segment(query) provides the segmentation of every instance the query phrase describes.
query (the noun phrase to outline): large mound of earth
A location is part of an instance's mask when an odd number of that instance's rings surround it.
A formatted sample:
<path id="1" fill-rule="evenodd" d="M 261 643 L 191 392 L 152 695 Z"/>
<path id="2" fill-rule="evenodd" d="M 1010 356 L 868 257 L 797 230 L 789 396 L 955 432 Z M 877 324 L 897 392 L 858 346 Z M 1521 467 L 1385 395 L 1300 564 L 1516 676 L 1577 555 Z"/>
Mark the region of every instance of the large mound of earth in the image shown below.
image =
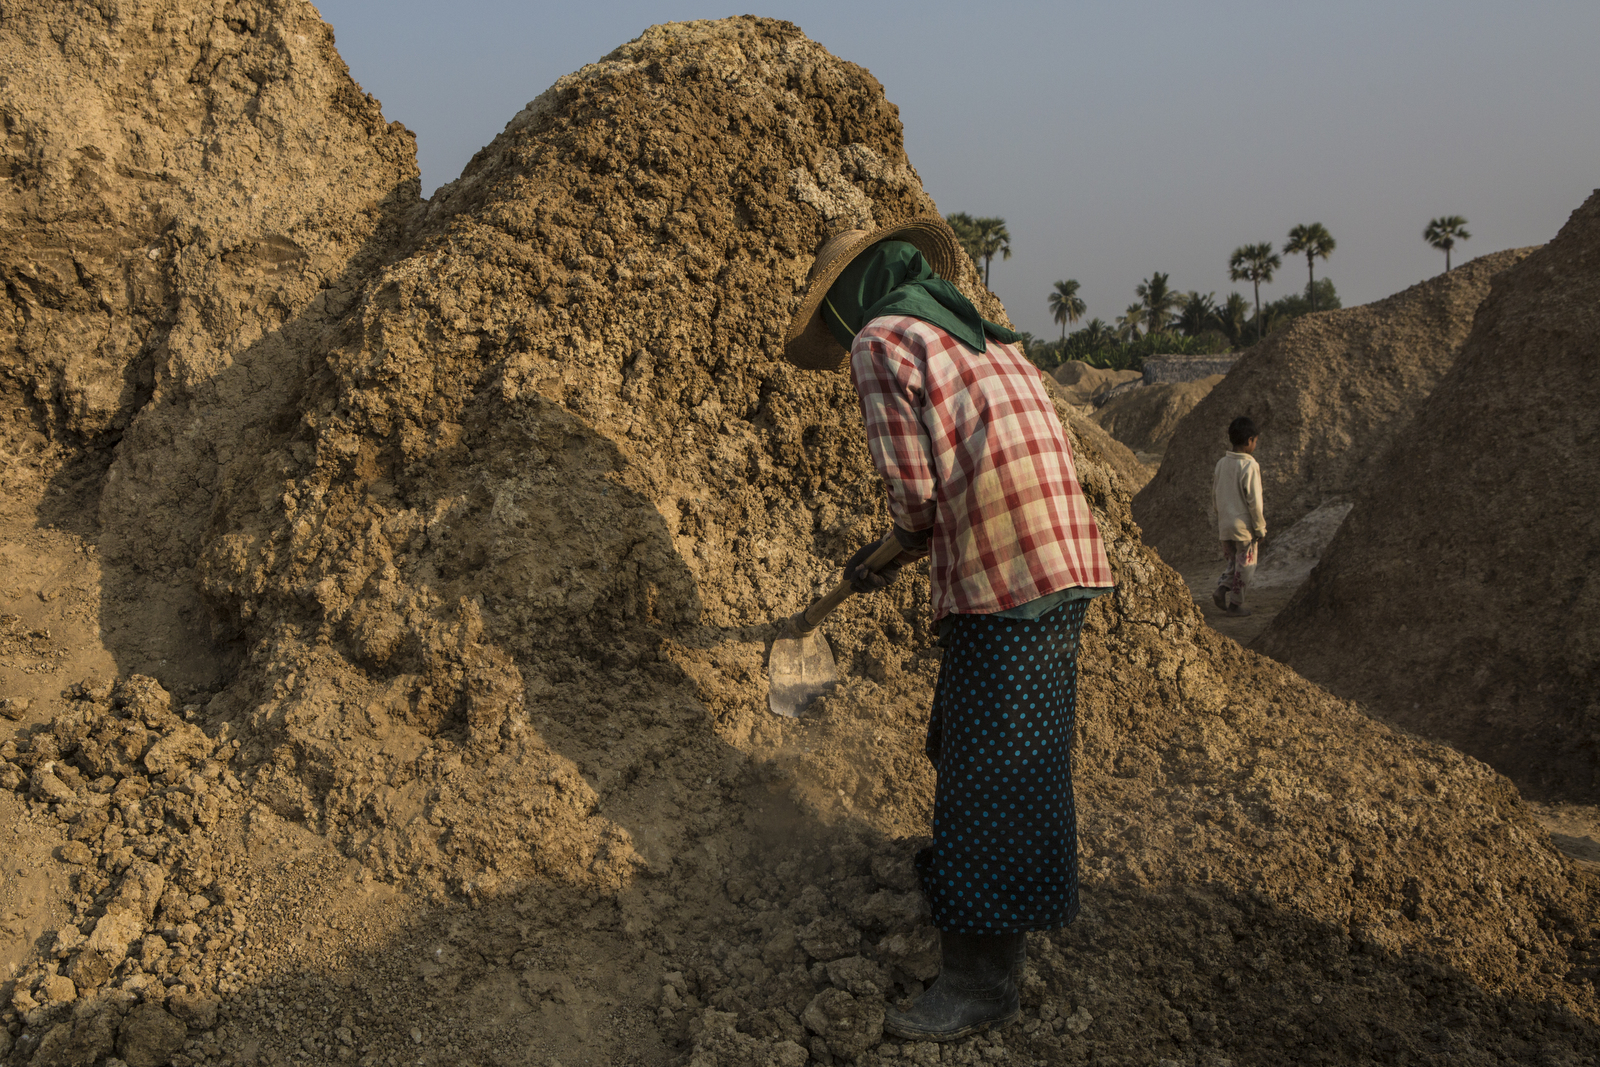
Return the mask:
<path id="1" fill-rule="evenodd" d="M 1529 248 L 1489 254 L 1373 304 L 1303 316 L 1246 350 L 1222 381 L 1184 417 L 1170 437 L 1158 472 L 1136 497 L 1133 511 L 1147 542 L 1180 568 L 1217 556 L 1211 501 L 1213 467 L 1227 447 L 1226 427 L 1236 416 L 1251 415 L 1262 434 L 1256 455 L 1261 464 L 1269 529 L 1285 530 L 1331 499 L 1351 497 L 1369 482 L 1372 463 L 1406 427 L 1418 407 L 1455 360 L 1493 276 L 1528 255 Z"/>
<path id="2" fill-rule="evenodd" d="M 1600 801 L 1600 591 L 1593 576 L 1600 537 L 1600 265 L 1600 198 L 1598 193 L 1575 212 L 1555 240 L 1498 277 L 1456 364 L 1430 396 L 1403 437 L 1372 469 L 1371 481 L 1309 582 L 1259 642 L 1265 650 L 1339 692 L 1358 695 L 1391 722 L 1447 741 L 1497 767 L 1535 794 L 1571 800 Z"/>
<path id="3" fill-rule="evenodd" d="M 7 557 L 4 643 L 16 735 L 0 747 L 15 849 L 0 892 L 56 893 L 52 923 L 4 986 L 6 1064 L 366 1062 L 756 1065 L 1041 1062 L 1242 1064 L 1579 1062 L 1600 1052 L 1594 891 L 1538 828 L 1508 782 L 1479 762 L 1373 722 L 1355 706 L 1207 630 L 1180 580 L 1139 538 L 1124 481 L 1085 436 L 1072 432 L 1085 492 L 1105 533 L 1120 589 L 1093 607 L 1085 635 L 1077 759 L 1086 907 L 1073 928 L 1033 938 L 1020 1025 L 941 1049 L 882 1038 L 882 1010 L 934 977 L 933 937 L 907 861 L 929 819 L 933 780 L 920 746 L 937 662 L 921 575 L 844 606 L 825 628 L 847 680 L 797 721 L 765 711 L 764 659 L 776 619 L 801 607 L 887 519 L 846 379 L 792 370 L 778 352 L 814 249 L 831 230 L 935 210 L 905 155 L 898 115 L 875 80 L 782 22 L 752 18 L 658 26 L 539 96 L 431 202 L 415 201 L 412 162 L 345 74 L 308 4 L 7 5 L 6 62 L 53 71 L 60 93 L 6 149 L 14 177 L 42 144 L 71 160 L 77 94 L 129 125 L 193 96 L 197 126 L 107 140 L 88 180 L 67 164 L 24 171 L 41 205 L 88 188 L 91 221 L 74 231 L 39 209 L 6 232 L 7 277 L 23 279 L 31 248 L 60 248 L 48 300 L 13 280 L 5 362 L 15 403 L 4 516 L 39 559 Z M 113 338 L 134 307 L 151 309 L 146 331 L 80 365 L 36 321 Z M 95 616 L 118 678 L 63 676 L 85 615 Z M 130 303 L 79 295 L 70 279 L 102 246 Z M 108 206 L 150 194 L 159 245 Z M 197 172 L 129 162 L 148 145 L 181 159 L 199 137 Z M 956 280 L 991 318 L 1005 313 L 970 270 Z"/>
<path id="4" fill-rule="evenodd" d="M 13 4 L 0 21 L 0 110 L 5 114 L 4 187 L 0 189 L 0 265 L 8 295 L 0 331 L 0 445 L 6 493 L 45 492 L 41 518 L 92 535 L 119 588 L 101 623 L 123 669 L 155 671 L 185 686 L 218 685 L 230 656 L 193 655 L 213 637 L 198 587 L 168 570 L 197 558 L 222 468 L 246 460 L 239 424 L 262 426 L 280 414 L 311 373 L 312 340 L 358 286 L 400 213 L 418 206 L 414 139 L 351 80 L 328 28 L 308 5 L 217 3 Z M 167 476 L 144 469 L 149 456 Z"/>
<path id="5" fill-rule="evenodd" d="M 1165 452 L 1181 420 L 1222 381 L 1225 376 L 1218 374 L 1192 381 L 1150 384 L 1131 389 L 1110 399 L 1096 410 L 1091 418 L 1116 439 L 1135 452 L 1158 458 Z"/>

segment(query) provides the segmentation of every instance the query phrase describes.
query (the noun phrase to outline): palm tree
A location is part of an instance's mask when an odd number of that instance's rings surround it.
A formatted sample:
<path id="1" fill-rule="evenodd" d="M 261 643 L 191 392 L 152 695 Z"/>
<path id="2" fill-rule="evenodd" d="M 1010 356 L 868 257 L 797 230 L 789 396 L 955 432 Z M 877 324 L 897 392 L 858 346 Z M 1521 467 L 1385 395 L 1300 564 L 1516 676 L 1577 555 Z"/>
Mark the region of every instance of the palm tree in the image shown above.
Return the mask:
<path id="1" fill-rule="evenodd" d="M 1214 299 L 1214 293 L 1200 294 L 1196 291 L 1190 291 L 1183 296 L 1183 302 L 1177 318 L 1177 327 L 1185 336 L 1196 337 L 1208 330 L 1216 328 L 1217 306 Z"/>
<path id="2" fill-rule="evenodd" d="M 989 286 L 990 266 L 995 255 L 1000 254 L 1004 260 L 1011 258 L 1010 236 L 1003 218 L 986 217 L 973 220 L 977 249 L 983 260 L 983 276 L 985 288 Z"/>
<path id="3" fill-rule="evenodd" d="M 1144 311 L 1144 320 L 1147 334 L 1155 334 L 1164 330 L 1175 309 L 1181 305 L 1184 299 L 1183 295 L 1170 289 L 1168 285 L 1168 275 L 1160 272 L 1154 272 L 1150 278 L 1143 281 L 1136 287 L 1136 295 L 1140 298 Z"/>
<path id="4" fill-rule="evenodd" d="M 1124 314 L 1116 320 L 1116 337 L 1125 343 L 1130 343 L 1139 339 L 1141 335 L 1141 327 L 1145 321 L 1146 310 L 1142 303 L 1129 304 Z"/>
<path id="5" fill-rule="evenodd" d="M 1327 259 L 1335 247 L 1335 241 L 1320 221 L 1309 225 L 1303 224 L 1293 227 L 1289 232 L 1289 239 L 1282 249 L 1285 254 L 1305 254 L 1308 262 L 1308 291 L 1312 312 L 1316 312 L 1316 295 L 1313 265 L 1316 257 Z"/>
<path id="6" fill-rule="evenodd" d="M 1116 335 L 1113 329 L 1099 318 L 1095 317 L 1088 320 L 1082 329 L 1074 332 L 1073 337 L 1081 339 L 1082 346 L 1086 349 L 1092 349 L 1104 346 L 1114 340 Z"/>
<path id="7" fill-rule="evenodd" d="M 945 217 L 956 235 L 958 241 L 981 272 L 985 286 L 989 286 L 989 267 L 995 255 L 999 254 L 1004 259 L 1011 258 L 1010 236 L 1004 219 L 993 217 L 975 218 L 964 212 L 956 212 Z"/>
<path id="8" fill-rule="evenodd" d="M 1281 266 L 1281 258 L 1273 253 L 1270 241 L 1238 247 L 1229 259 L 1230 280 L 1250 280 L 1254 285 L 1258 341 L 1261 333 L 1259 285 L 1264 281 L 1270 283 L 1273 277 L 1273 272 Z"/>
<path id="9" fill-rule="evenodd" d="M 1213 315 L 1217 324 L 1232 346 L 1236 348 L 1240 345 L 1244 331 L 1248 322 L 1248 304 L 1241 294 L 1236 291 L 1231 293 L 1223 304 L 1214 309 Z"/>
<path id="10" fill-rule="evenodd" d="M 969 213 L 957 212 L 946 216 L 946 220 L 956 235 L 958 242 L 971 259 L 975 269 L 981 269 L 980 261 L 981 257 L 976 229 L 976 221 Z"/>
<path id="11" fill-rule="evenodd" d="M 1086 305 L 1082 298 L 1078 296 L 1079 282 L 1073 278 L 1054 282 L 1054 291 L 1048 295 L 1048 303 L 1053 320 L 1062 325 L 1062 341 L 1066 336 L 1067 323 L 1076 323 L 1086 310 Z"/>
<path id="12" fill-rule="evenodd" d="M 1446 273 L 1450 270 L 1450 253 L 1457 240 L 1466 240 L 1471 236 L 1465 229 L 1467 221 L 1463 216 L 1453 215 L 1432 219 L 1424 231 L 1423 237 L 1431 246 L 1444 251 L 1446 258 Z"/>

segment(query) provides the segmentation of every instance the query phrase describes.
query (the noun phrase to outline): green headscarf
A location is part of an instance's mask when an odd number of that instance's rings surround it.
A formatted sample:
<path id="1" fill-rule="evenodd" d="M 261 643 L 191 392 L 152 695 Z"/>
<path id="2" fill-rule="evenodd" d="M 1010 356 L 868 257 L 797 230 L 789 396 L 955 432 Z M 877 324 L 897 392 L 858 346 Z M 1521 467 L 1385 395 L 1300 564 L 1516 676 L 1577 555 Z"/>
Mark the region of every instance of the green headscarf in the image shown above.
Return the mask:
<path id="1" fill-rule="evenodd" d="M 973 304 L 950 282 L 937 275 L 912 243 L 888 239 L 869 248 L 847 266 L 825 296 L 822 313 L 835 338 L 848 350 L 866 323 L 879 316 L 902 315 L 914 317 L 939 327 L 980 353 L 986 350 L 985 333 L 1006 344 L 1020 339 L 1016 332 L 982 318 Z"/>

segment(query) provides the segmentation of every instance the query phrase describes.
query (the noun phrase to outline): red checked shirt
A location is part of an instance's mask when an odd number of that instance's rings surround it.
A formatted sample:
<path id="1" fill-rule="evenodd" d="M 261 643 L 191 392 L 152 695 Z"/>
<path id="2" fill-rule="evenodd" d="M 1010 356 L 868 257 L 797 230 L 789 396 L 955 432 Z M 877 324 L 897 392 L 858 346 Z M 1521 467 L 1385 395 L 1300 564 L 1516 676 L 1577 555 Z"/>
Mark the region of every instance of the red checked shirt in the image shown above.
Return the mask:
<path id="1" fill-rule="evenodd" d="M 860 399 L 871 456 L 886 484 L 893 521 L 905 531 L 933 530 L 928 546 L 934 619 L 953 613 L 990 613 L 1010 609 L 1059 590 L 1115 585 L 1101 538 L 1083 495 L 1065 434 L 1036 369 L 1016 347 L 991 340 L 981 356 L 935 325 L 904 315 L 874 318 L 855 338 L 851 352 L 851 374 Z"/>

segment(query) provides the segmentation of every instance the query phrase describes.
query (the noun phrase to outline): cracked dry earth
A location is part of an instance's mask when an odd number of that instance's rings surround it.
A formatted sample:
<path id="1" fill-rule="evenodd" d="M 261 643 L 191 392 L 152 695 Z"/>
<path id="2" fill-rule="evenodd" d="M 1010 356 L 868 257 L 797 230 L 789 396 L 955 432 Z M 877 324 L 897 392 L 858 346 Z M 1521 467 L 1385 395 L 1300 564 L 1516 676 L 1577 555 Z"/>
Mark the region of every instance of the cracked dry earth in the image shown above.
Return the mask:
<path id="1" fill-rule="evenodd" d="M 1120 585 L 1086 624 L 1077 755 L 1086 908 L 1072 928 L 1032 938 L 1019 1024 L 944 1047 L 885 1038 L 882 1012 L 935 977 L 935 940 L 908 861 L 928 823 L 933 781 L 920 747 L 937 662 L 922 575 L 844 606 L 825 628 L 847 680 L 793 722 L 765 712 L 764 660 L 774 620 L 801 607 L 886 520 L 847 382 L 791 370 L 777 350 L 813 250 L 831 229 L 937 210 L 905 156 L 897 112 L 874 79 L 782 22 L 753 18 L 656 26 L 531 102 L 449 187 L 420 200 L 410 138 L 352 84 L 317 13 L 303 2 L 8 3 L 5 7 L 6 188 L 2 612 L 4 925 L 0 1063 L 55 1064 L 864 1064 L 1592 1063 L 1600 1045 L 1594 884 L 1553 846 L 1509 781 L 1453 750 L 1406 735 L 1208 629 L 1178 576 L 1141 542 L 1117 459 L 1060 404 Z M 1005 313 L 970 270 L 957 280 L 992 319 Z"/>

